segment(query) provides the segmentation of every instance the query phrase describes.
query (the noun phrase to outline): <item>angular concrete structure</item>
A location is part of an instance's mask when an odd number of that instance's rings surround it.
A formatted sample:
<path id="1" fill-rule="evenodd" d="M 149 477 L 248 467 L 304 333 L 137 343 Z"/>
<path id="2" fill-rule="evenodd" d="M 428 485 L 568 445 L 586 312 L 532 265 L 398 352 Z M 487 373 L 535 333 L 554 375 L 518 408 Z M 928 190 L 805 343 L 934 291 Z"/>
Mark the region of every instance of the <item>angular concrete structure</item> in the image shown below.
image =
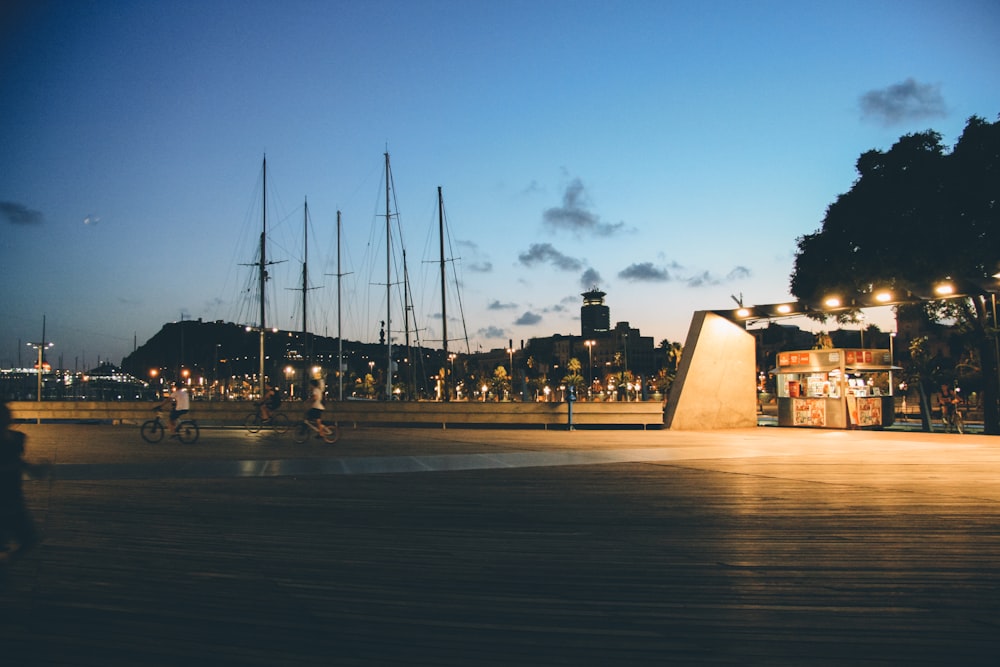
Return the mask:
<path id="1" fill-rule="evenodd" d="M 702 430 L 755 427 L 757 423 L 755 340 L 742 326 L 709 311 L 696 311 L 693 316 L 677 377 L 671 387 L 665 413 L 665 426 L 673 430 Z"/>

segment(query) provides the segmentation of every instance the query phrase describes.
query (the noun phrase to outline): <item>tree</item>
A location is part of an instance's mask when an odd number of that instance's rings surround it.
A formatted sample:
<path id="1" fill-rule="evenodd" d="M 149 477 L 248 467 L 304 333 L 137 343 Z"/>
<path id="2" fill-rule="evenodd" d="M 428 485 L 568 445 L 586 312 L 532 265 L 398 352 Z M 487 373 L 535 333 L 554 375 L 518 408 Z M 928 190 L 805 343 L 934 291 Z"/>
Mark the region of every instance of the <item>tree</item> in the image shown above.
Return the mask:
<path id="1" fill-rule="evenodd" d="M 563 384 L 568 387 L 572 387 L 579 397 L 582 393 L 582 389 L 585 385 L 586 381 L 580 372 L 582 366 L 579 360 L 574 357 L 569 360 L 567 364 L 567 368 L 569 372 L 562 380 Z"/>
<path id="2" fill-rule="evenodd" d="M 490 382 L 490 387 L 494 394 L 496 402 L 502 400 L 510 390 L 510 381 L 505 367 L 501 365 L 495 369 Z"/>
<path id="3" fill-rule="evenodd" d="M 881 289 L 892 289 L 898 301 L 924 299 L 927 312 L 936 321 L 952 318 L 958 327 L 968 331 L 971 344 L 977 349 L 983 373 L 985 433 L 1000 434 L 998 403 L 1000 388 L 997 371 L 997 327 L 992 307 L 1000 258 L 1000 119 L 993 124 L 972 116 L 951 152 L 944 150 L 939 133 L 930 130 L 904 136 L 887 152 L 872 150 L 861 155 L 856 166 L 859 177 L 849 190 L 828 207 L 820 231 L 800 237 L 790 284 L 792 294 L 812 307 L 819 319 L 826 319 L 819 305 L 827 294 L 840 293 L 847 307 L 836 315 L 841 320 L 852 320 L 861 306 L 878 305 L 869 300 Z M 931 281 L 952 278 L 962 298 L 933 301 Z"/>

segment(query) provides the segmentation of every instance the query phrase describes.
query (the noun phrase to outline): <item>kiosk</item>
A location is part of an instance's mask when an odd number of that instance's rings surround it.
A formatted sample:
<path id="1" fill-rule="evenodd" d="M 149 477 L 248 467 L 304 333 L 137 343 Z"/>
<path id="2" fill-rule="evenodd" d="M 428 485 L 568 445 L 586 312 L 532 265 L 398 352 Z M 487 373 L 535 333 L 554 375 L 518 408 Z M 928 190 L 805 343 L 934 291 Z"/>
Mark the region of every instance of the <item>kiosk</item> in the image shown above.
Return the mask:
<path id="1" fill-rule="evenodd" d="M 830 428 L 882 428 L 894 423 L 894 401 L 892 390 L 891 372 L 899 368 L 893 367 L 890 351 L 882 349 L 816 349 L 803 351 L 779 352 L 775 372 L 777 388 L 778 426 Z"/>

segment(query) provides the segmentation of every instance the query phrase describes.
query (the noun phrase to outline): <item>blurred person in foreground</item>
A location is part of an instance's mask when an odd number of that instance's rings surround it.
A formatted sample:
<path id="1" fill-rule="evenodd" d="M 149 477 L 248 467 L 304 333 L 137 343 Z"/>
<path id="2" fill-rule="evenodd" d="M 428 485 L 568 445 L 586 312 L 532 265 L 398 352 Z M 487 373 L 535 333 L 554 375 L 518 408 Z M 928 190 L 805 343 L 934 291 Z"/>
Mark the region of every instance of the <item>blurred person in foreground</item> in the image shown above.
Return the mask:
<path id="1" fill-rule="evenodd" d="M 29 463 L 24 459 L 25 447 L 25 433 L 11 429 L 12 417 L 10 410 L 6 403 L 0 403 L 0 564 L 17 560 L 25 554 L 39 542 L 33 520 L 25 505 L 22 486 L 24 474 L 37 479 L 49 475 L 51 467 L 48 463 L 36 464 Z"/>

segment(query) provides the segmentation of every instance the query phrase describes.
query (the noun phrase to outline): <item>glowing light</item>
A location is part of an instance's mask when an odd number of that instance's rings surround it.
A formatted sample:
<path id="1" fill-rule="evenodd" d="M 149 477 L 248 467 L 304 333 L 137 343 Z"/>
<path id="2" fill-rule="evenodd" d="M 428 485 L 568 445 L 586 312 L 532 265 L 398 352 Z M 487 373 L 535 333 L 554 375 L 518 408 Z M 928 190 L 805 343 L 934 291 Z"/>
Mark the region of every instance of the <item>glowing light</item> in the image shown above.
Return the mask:
<path id="1" fill-rule="evenodd" d="M 886 303 L 892 300 L 892 293 L 888 291 L 880 291 L 874 294 L 875 300 L 880 303 Z"/>
<path id="2" fill-rule="evenodd" d="M 777 312 L 781 314 L 787 314 L 792 312 L 792 306 L 788 304 L 782 304 L 777 307 Z"/>
<path id="3" fill-rule="evenodd" d="M 832 296 L 824 300 L 824 305 L 829 308 L 835 308 L 840 307 L 842 304 L 840 297 Z"/>

